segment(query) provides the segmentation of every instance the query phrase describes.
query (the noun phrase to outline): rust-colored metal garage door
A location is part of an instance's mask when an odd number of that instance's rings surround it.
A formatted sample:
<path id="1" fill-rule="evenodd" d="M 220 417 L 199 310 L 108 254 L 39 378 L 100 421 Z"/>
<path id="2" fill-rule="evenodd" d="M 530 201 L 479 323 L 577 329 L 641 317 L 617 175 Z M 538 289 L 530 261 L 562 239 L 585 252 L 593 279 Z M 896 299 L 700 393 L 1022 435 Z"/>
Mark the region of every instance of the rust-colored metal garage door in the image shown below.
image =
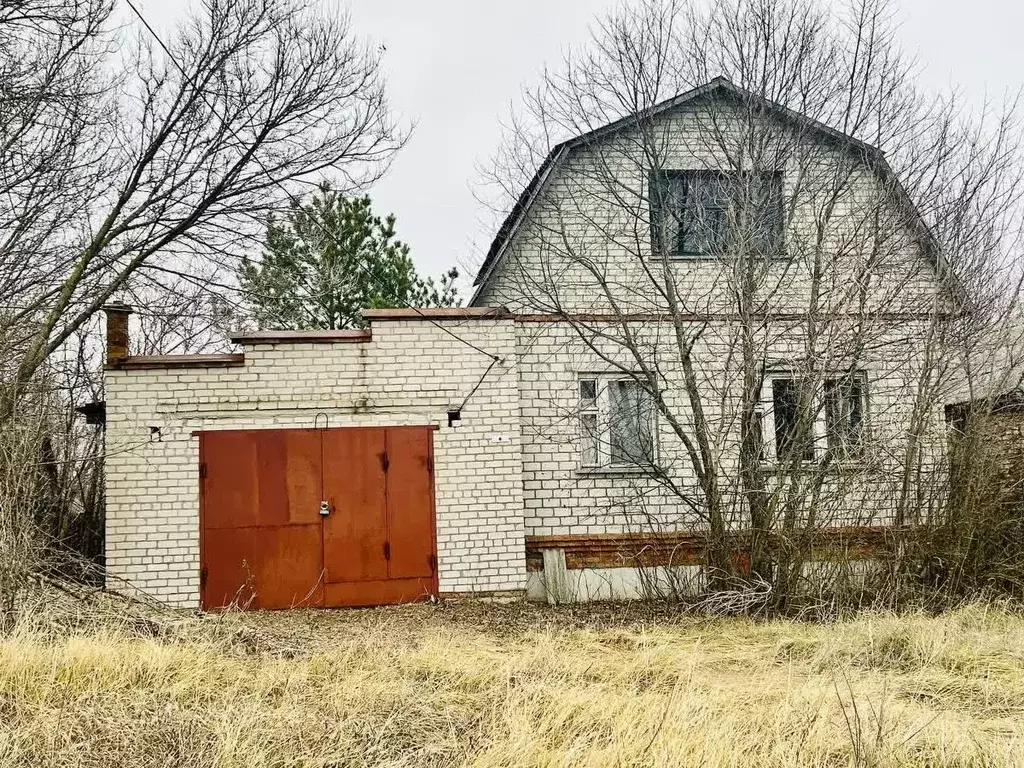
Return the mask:
<path id="1" fill-rule="evenodd" d="M 436 593 L 437 585 L 431 427 L 360 428 L 326 429 L 220 431 L 200 432 L 200 505 L 201 599 L 204 609 L 236 604 L 257 608 L 368 606 L 413 601 Z"/>

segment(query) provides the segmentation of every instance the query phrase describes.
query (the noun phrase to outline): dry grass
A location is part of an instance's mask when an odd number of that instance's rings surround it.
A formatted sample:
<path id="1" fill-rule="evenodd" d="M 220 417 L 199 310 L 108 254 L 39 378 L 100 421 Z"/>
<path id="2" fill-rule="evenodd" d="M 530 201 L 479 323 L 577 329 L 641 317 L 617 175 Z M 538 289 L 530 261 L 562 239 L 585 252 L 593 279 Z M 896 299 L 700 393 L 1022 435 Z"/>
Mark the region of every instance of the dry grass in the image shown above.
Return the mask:
<path id="1" fill-rule="evenodd" d="M 43 616 L 32 610 L 0 645 L 0 766 L 436 766 L 919 765 L 1024 765 L 1024 616 L 976 605 L 940 617 L 871 615 L 831 625 L 681 617 L 636 606 L 570 611 L 524 606 L 447 605 L 364 611 L 196 617 L 152 611 L 57 612 L 51 603 Z"/>

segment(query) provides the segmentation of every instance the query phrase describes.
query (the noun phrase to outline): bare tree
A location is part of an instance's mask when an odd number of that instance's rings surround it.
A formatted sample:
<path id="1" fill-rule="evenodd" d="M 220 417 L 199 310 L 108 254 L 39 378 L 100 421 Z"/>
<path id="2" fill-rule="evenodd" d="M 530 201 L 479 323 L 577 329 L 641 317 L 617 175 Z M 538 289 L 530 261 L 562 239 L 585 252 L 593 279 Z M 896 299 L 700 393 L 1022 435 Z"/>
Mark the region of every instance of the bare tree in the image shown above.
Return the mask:
<path id="1" fill-rule="evenodd" d="M 44 364 L 110 298 L 129 285 L 150 264 L 181 270 L 181 259 L 224 252 L 242 233 L 260 225 L 270 210 L 284 207 L 296 183 L 330 174 L 339 187 L 354 191 L 378 176 L 403 138 L 388 110 L 377 54 L 353 35 L 346 20 L 323 14 L 296 0 L 206 0 L 164 45 L 141 26 L 135 43 L 117 52 L 109 0 L 75 2 L 29 1 L 0 7 L 0 266 L 5 348 L 17 394 L 7 397 L 8 409 Z"/>
<path id="2" fill-rule="evenodd" d="M 1015 102 L 970 115 L 957 95 L 935 98 L 917 88 L 913 63 L 898 49 L 891 11 L 884 0 L 854 0 L 838 10 L 807 0 L 735 0 L 703 10 L 680 0 L 647 0 L 615 10 L 598 26 L 589 48 L 568 54 L 560 72 L 547 71 L 509 123 L 507 141 L 487 176 L 508 201 L 527 189 L 508 221 L 522 217 L 496 271 L 486 263 L 476 303 L 501 303 L 556 319 L 532 341 L 578 363 L 580 394 L 550 393 L 552 412 L 525 424 L 533 439 L 583 445 L 583 467 L 604 462 L 641 471 L 631 493 L 604 512 L 606 522 L 631 526 L 630 513 L 656 531 L 692 526 L 707 533 L 709 572 L 719 586 L 738 573 L 772 585 L 775 602 L 783 606 L 807 571 L 824 528 L 919 523 L 945 503 L 943 406 L 951 379 L 962 377 L 956 355 L 1015 303 L 1022 146 Z M 633 439 L 615 425 L 617 417 L 632 425 Z"/>
<path id="3" fill-rule="evenodd" d="M 102 556 L 102 432 L 81 420 L 75 408 L 103 399 L 99 349 L 90 336 L 98 308 L 114 297 L 137 304 L 137 353 L 195 352 L 222 342 L 235 291 L 229 283 L 237 257 L 257 247 L 269 213 L 288 209 L 297 192 L 328 178 L 337 189 L 353 194 L 382 174 L 406 133 L 391 118 L 377 51 L 353 34 L 347 19 L 323 13 L 304 0 L 206 0 L 164 40 L 137 15 L 129 25 L 112 19 L 113 0 L 25 0 L 0 4 L 0 561 L 0 618 L 12 609 L 28 578 L 46 574 L 51 565 L 70 575 L 67 548 L 94 560 Z"/>

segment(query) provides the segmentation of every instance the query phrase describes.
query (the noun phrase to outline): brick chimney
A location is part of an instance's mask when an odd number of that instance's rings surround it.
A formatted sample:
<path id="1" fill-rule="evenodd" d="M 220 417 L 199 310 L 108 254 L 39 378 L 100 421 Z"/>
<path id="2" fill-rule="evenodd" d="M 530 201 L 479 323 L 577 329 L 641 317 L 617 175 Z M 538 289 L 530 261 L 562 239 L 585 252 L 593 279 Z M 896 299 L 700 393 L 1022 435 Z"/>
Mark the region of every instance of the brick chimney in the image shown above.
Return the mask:
<path id="1" fill-rule="evenodd" d="M 102 307 L 106 314 L 106 365 L 113 367 L 129 356 L 129 317 L 132 312 L 132 308 L 125 304 L 110 304 Z"/>

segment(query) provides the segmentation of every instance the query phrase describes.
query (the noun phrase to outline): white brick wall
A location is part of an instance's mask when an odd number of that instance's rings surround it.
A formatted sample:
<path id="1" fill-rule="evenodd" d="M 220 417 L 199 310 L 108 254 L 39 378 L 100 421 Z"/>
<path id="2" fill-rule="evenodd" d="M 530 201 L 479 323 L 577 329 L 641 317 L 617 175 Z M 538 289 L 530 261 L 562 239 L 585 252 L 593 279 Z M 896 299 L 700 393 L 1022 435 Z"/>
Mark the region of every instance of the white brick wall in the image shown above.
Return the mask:
<path id="1" fill-rule="evenodd" d="M 372 341 L 361 343 L 288 343 L 248 345 L 243 367 L 108 370 L 107 375 L 107 567 L 113 581 L 124 580 L 158 598 L 184 606 L 198 605 L 198 438 L 190 436 L 193 430 L 312 427 L 318 414 L 327 415 L 331 427 L 350 425 L 439 425 L 434 438 L 439 585 L 442 592 L 480 592 L 523 589 L 525 581 L 517 359 L 512 320 L 477 319 L 437 320 L 438 325 L 419 319 L 374 321 Z M 492 361 L 437 327 L 442 324 L 467 341 L 501 357 L 464 409 L 461 428 L 448 428 L 446 410 L 461 403 Z M 149 442 L 151 425 L 161 428 L 161 442 Z M 509 440 L 496 443 L 497 434 Z"/>
<path id="2" fill-rule="evenodd" d="M 929 314 L 943 289 L 933 266 L 908 227 L 906 211 L 892 204 L 891 190 L 864 163 L 864 157 L 812 132 L 797 134 L 783 126 L 776 138 L 787 154 L 781 164 L 786 215 L 786 258 L 767 260 L 758 282 L 765 313 L 790 314 L 791 318 L 763 321 L 758 344 L 767 367 L 817 356 L 819 367 L 843 370 L 853 359 L 868 375 L 873 467 L 869 472 L 835 471 L 819 504 L 835 523 L 887 523 L 900 488 L 910 412 L 918 393 Z M 657 118 L 642 138 L 632 127 L 576 147 L 551 172 L 503 256 L 484 281 L 473 303 L 482 306 L 504 305 L 524 314 L 652 314 L 669 312 L 659 265 L 652 262 L 649 205 L 650 156 L 657 155 L 663 170 L 734 170 L 728 159 L 742 156 L 748 136 L 730 124 L 729 108 L 692 105 Z M 620 328 L 589 318 L 573 329 L 568 323 L 520 324 L 518 336 L 523 424 L 523 480 L 527 535 L 622 533 L 652 528 L 688 528 L 700 523 L 675 492 L 637 475 L 580 472 L 577 380 L 581 371 L 614 370 L 614 362 L 636 371 Z M 723 258 L 679 258 L 670 265 L 682 312 L 695 318 L 686 328 L 702 333 L 693 353 L 705 408 L 714 428 L 713 448 L 726 494 L 735 489 L 738 446 L 739 347 L 735 323 L 737 280 L 728 254 Z M 670 323 L 651 321 L 630 323 L 650 363 L 659 369 L 671 409 L 684 423 L 691 418 Z M 661 463 L 686 495 L 699 496 L 692 466 L 678 438 L 660 421 Z M 943 455 L 943 424 L 939 400 L 928 407 L 921 477 L 925 483 Z M 809 346 L 807 316 L 814 314 L 816 340 Z M 603 292 L 595 272 L 613 296 L 615 307 Z"/>
<path id="3" fill-rule="evenodd" d="M 581 372 L 615 371 L 609 360 L 633 370 L 627 350 L 608 338 L 584 343 L 579 330 L 566 322 L 522 323 L 518 326 L 518 358 L 520 366 L 525 524 L 527 535 L 617 534 L 670 530 L 703 530 L 705 525 L 680 496 L 702 502 L 694 470 L 681 442 L 662 417 L 656 420 L 660 465 L 672 479 L 674 490 L 653 479 L 626 472 L 581 470 L 578 383 Z M 901 484 L 909 418 L 917 392 L 921 361 L 918 352 L 927 322 L 908 323 L 873 334 L 874 347 L 861 357 L 859 368 L 867 374 L 869 425 L 865 465 L 834 470 L 816 506 L 820 525 L 882 525 L 890 523 Z M 726 364 L 734 327 L 725 322 L 700 323 L 704 333 L 696 349 L 705 414 L 712 428 L 712 447 L 720 473 L 721 487 L 729 503 L 738 505 L 738 400 L 741 384 L 739 371 Z M 690 411 L 668 323 L 646 322 L 633 324 L 649 359 L 658 361 L 669 409 L 688 426 Z M 927 434 L 917 482 L 931 483 L 944 455 L 944 424 L 940 402 L 930 409 L 926 425 Z M 794 320 L 789 328 L 780 323 L 771 325 L 768 364 L 782 365 L 800 353 L 801 324 Z M 615 334 L 615 327 L 589 323 L 588 327 Z M 843 352 L 835 349 L 834 369 L 841 368 Z M 828 368 L 828 357 L 818 362 Z"/>
<path id="4" fill-rule="evenodd" d="M 662 170 L 734 170 L 735 158 L 744 156 L 750 131 L 767 145 L 758 161 L 761 171 L 774 160 L 783 173 L 783 196 L 787 211 L 785 232 L 786 258 L 771 261 L 761 280 L 762 294 L 773 312 L 807 311 L 814 267 L 820 263 L 820 278 L 816 281 L 820 308 L 857 312 L 862 268 L 871 263 L 869 306 L 884 306 L 890 311 L 911 311 L 931 308 L 937 284 L 934 267 L 919 249 L 903 209 L 891 203 L 890 190 L 864 163 L 862 156 L 810 132 L 797 133 L 765 118 L 763 124 L 741 113 L 735 119 L 724 104 L 712 112 L 699 105 L 689 105 L 646 124 L 644 136 L 631 127 L 571 150 L 561 165 L 554 168 L 509 244 L 500 266 L 493 269 L 474 299 L 478 306 L 506 306 L 518 312 L 609 312 L 609 303 L 596 284 L 595 271 L 609 284 L 620 310 L 637 313 L 667 311 L 666 300 L 641 264 L 652 266 L 649 208 L 651 156 L 657 156 Z M 731 259 L 679 258 L 672 265 L 682 311 L 695 313 L 730 312 L 735 306 Z M 767 140 L 767 124 L 778 132 Z"/>

